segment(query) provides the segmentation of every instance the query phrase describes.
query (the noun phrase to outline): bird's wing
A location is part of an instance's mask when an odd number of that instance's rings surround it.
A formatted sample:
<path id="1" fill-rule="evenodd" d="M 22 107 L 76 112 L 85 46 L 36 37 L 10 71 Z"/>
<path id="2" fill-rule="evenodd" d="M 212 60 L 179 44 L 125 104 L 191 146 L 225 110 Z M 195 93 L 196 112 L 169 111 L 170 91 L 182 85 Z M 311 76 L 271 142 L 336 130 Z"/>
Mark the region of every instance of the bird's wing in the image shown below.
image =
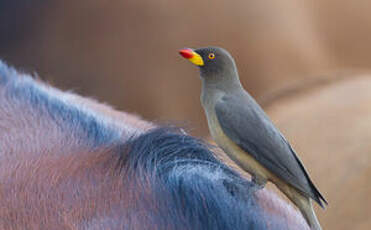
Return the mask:
<path id="1" fill-rule="evenodd" d="M 266 114 L 249 94 L 245 92 L 237 95 L 225 95 L 216 103 L 215 108 L 217 118 L 224 132 L 231 140 L 257 160 L 261 164 L 270 171 L 284 181 L 297 189 L 317 202 L 323 207 L 321 199 L 327 204 L 322 196 L 311 181 L 303 165 L 290 145 L 283 136 L 273 124 Z"/>

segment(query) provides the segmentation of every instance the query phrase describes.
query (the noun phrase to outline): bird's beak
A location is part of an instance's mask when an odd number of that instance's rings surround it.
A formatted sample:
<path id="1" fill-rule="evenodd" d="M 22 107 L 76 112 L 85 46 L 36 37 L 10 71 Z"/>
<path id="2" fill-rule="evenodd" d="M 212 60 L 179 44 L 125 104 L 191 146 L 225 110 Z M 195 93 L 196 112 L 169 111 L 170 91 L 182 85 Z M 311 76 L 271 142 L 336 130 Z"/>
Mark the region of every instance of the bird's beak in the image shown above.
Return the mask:
<path id="1" fill-rule="evenodd" d="M 186 49 L 181 49 L 179 52 L 179 54 L 183 56 L 183 57 L 187 59 L 194 64 L 198 66 L 203 66 L 204 64 L 204 62 L 201 56 L 193 50 L 189 48 L 184 48 Z"/>

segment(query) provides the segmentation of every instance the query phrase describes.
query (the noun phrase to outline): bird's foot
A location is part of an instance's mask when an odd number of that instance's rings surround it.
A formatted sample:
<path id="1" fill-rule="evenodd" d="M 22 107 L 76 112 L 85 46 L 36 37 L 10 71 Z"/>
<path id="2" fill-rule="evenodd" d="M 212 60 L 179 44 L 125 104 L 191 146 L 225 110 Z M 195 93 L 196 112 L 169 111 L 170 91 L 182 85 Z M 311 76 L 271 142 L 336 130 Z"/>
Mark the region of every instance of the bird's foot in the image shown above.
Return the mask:
<path id="1" fill-rule="evenodd" d="M 265 179 L 259 177 L 253 176 L 252 179 L 253 184 L 252 188 L 251 188 L 254 193 L 264 188 L 267 182 Z"/>

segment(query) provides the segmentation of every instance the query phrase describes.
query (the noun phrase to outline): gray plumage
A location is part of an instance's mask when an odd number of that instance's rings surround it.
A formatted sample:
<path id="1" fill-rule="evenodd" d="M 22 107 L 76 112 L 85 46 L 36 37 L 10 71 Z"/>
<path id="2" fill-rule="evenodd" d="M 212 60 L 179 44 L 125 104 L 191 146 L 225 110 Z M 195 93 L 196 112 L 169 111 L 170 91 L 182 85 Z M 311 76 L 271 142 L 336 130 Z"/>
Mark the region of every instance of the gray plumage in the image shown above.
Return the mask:
<path id="1" fill-rule="evenodd" d="M 207 47 L 194 50 L 184 49 L 180 51 L 181 55 L 200 67 L 200 72 L 202 84 L 201 102 L 206 114 L 211 135 L 215 141 L 234 162 L 252 175 L 253 179 L 259 187 L 263 187 L 268 180 L 273 182 L 300 210 L 311 228 L 317 230 L 322 229 L 313 210 L 311 199 L 315 201 L 322 207 L 327 203 L 313 183 L 303 165 L 293 149 L 288 142 L 256 102 L 242 86 L 239 79 L 237 68 L 232 56 L 225 50 L 217 47 Z"/>
<path id="2" fill-rule="evenodd" d="M 321 200 L 325 200 L 313 184 L 300 160 L 290 145 L 283 136 L 277 129 L 261 108 L 249 94 L 243 90 L 239 90 L 230 94 L 224 96 L 218 100 L 215 106 L 216 115 L 225 134 L 234 142 L 253 157 L 266 168 L 283 180 L 317 202 L 323 208 Z"/>

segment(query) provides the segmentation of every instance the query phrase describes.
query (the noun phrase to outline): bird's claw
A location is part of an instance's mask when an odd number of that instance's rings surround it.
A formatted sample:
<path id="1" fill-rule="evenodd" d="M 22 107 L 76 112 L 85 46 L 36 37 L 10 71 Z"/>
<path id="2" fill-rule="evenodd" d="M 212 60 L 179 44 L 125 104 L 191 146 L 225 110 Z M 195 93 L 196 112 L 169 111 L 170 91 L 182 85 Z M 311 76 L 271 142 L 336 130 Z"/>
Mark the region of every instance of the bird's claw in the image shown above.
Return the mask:
<path id="1" fill-rule="evenodd" d="M 254 193 L 264 188 L 266 183 L 266 180 L 262 179 L 260 179 L 254 176 L 253 178 L 252 176 L 252 180 L 253 184 L 252 188 L 251 188 Z"/>

